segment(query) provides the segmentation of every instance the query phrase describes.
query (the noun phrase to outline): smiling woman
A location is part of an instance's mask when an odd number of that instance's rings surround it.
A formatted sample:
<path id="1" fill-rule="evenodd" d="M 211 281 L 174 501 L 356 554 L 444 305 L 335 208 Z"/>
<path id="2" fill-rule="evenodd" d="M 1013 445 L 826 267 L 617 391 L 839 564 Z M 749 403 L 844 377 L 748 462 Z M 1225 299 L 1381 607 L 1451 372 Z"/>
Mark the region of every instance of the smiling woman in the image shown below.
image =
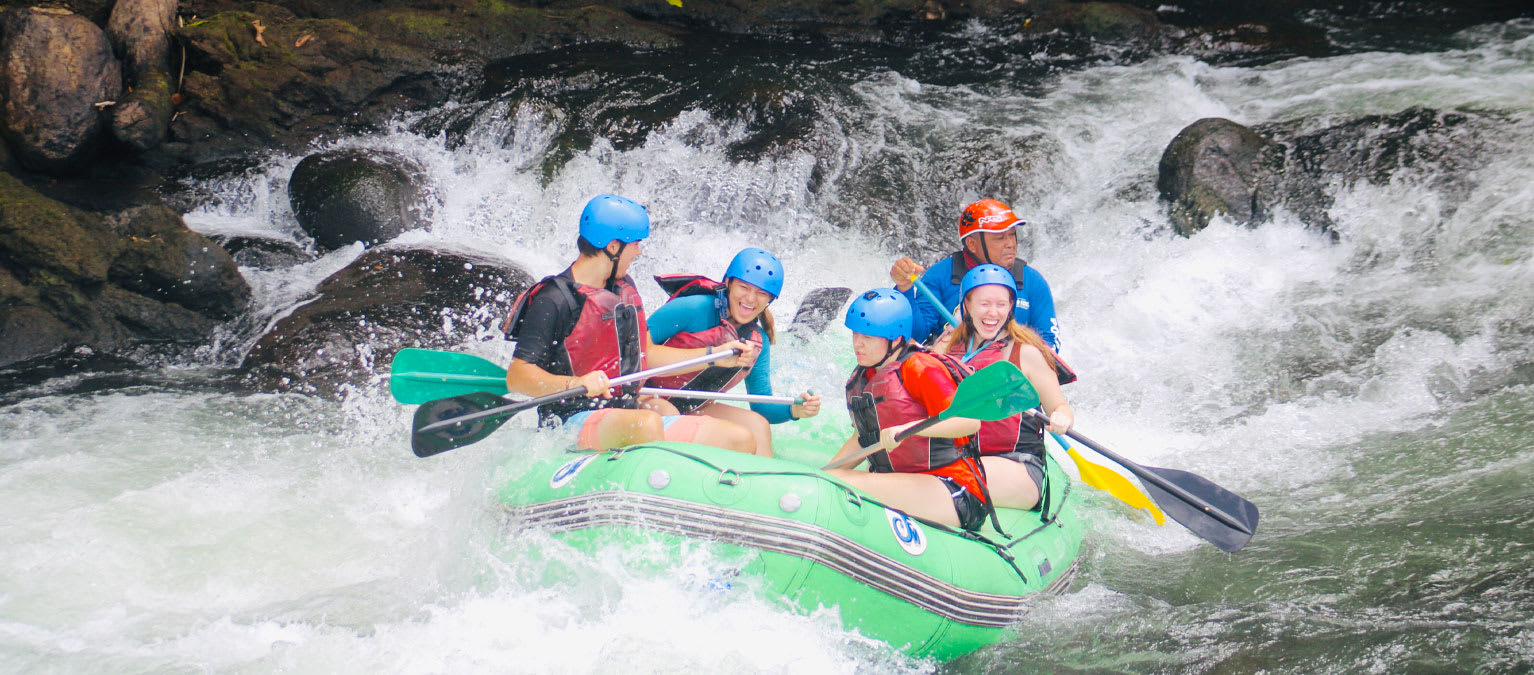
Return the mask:
<path id="1" fill-rule="evenodd" d="M 598 190 L 641 199 L 658 221 L 637 263 L 647 273 L 702 270 L 717 278 L 742 247 L 772 250 L 790 277 L 768 307 L 780 319 L 813 304 L 804 291 L 820 286 L 879 287 L 896 257 L 952 254 L 961 207 L 985 196 L 1007 201 L 1028 222 L 1017 248 L 1047 275 L 1072 334 L 1066 355 L 1083 380 L 1066 388 L 1079 428 L 1136 460 L 1197 471 L 1262 505 L 1264 527 L 1234 556 L 1094 491 L 1049 459 L 1045 515 L 1059 518 L 1010 552 L 1017 569 L 985 543 L 917 522 L 928 548 L 916 556 L 909 524 L 815 470 L 852 431 L 840 408 L 853 357 L 840 311 L 823 335 L 779 329 L 770 374 L 780 392 L 822 391 L 835 413 L 773 428 L 774 459 L 663 442 L 583 463 L 524 412 L 481 442 L 423 461 L 410 454 L 410 413 L 365 379 L 335 399 L 250 391 L 229 371 L 270 321 L 339 297 L 324 280 L 360 257 L 344 249 L 267 270 L 242 267 L 253 305 L 194 353 L 152 344 L 130 372 L 67 368 L 30 380 L 0 369 L 0 517 L 0 669 L 30 672 L 478 672 L 503 663 L 533 672 L 676 671 L 902 673 L 940 668 L 920 655 L 955 654 L 959 630 L 998 643 L 940 669 L 957 674 L 1024 671 L 1529 672 L 1534 593 L 1527 543 L 1534 540 L 1534 313 L 1534 21 L 1523 19 L 1453 34 L 1396 33 L 1302 57 L 1266 49 L 1216 55 L 1192 32 L 1176 53 L 1021 36 L 1011 25 L 972 21 L 905 50 L 846 41 L 715 42 L 706 50 L 632 49 L 605 43 L 540 56 L 556 66 L 513 70 L 516 91 L 464 88 L 474 98 L 320 144 L 396 151 L 424 168 L 440 208 L 404 241 L 498 258 L 542 279 L 568 264 L 582 206 Z M 188 29 L 190 109 L 177 124 L 187 134 L 143 165 L 162 168 L 194 231 L 299 237 L 286 186 L 300 155 L 270 145 L 249 156 L 201 136 L 211 104 L 248 105 L 289 89 L 203 53 L 226 37 L 253 60 L 287 51 L 273 34 L 311 22 L 263 16 L 269 48 L 252 47 L 249 14 Z M 1218 218 L 1192 237 L 1178 237 L 1155 189 L 1157 159 L 1175 134 L 1201 116 L 1224 116 L 1290 143 L 1300 161 L 1326 173 L 1336 240 L 1283 213 L 1252 229 Z M 515 347 L 438 303 L 416 309 L 430 328 L 404 335 L 372 318 L 306 324 L 313 356 L 375 365 L 383 342 L 443 337 L 504 367 Z M 29 265 L 0 260 L 0 295 L 132 318 L 140 305 L 68 292 L 62 268 Z M 1362 17 L 1424 11 L 1434 3 L 1174 3 L 1181 8 L 1315 6 L 1302 23 L 1357 37 Z M 516 294 L 491 278 L 462 286 L 491 324 Z M 332 22 L 297 54 L 357 68 Z M 954 594 L 949 545 L 975 551 L 968 590 Z M 1006 533 L 1023 537 L 1045 523 L 1041 512 L 1000 509 Z M 382 266 L 358 292 L 399 291 L 405 258 Z M 1024 578 L 1070 592 L 1053 597 L 1000 587 Z M 615 546 L 586 545 L 582 538 L 603 528 L 627 528 Z M 174 165 L 179 152 L 228 157 L 217 165 Z M 371 78 L 323 78 L 362 95 Z M 836 578 L 846 603 L 810 589 Z M 645 280 L 641 292 L 652 309 L 665 297 Z M 301 115 L 283 135 L 315 133 Z M 49 196 L 69 186 L 26 179 Z"/>
<path id="2" fill-rule="evenodd" d="M 725 392 L 744 382 L 750 395 L 770 395 L 772 391 L 772 348 L 776 341 L 775 321 L 768 305 L 783 292 L 785 270 L 777 256 L 756 247 L 740 250 L 727 266 L 722 283 L 698 275 L 674 275 L 656 278 L 673 296 L 649 320 L 650 336 L 655 343 L 679 348 L 716 347 L 738 339 L 760 347 L 754 362 L 743 367 L 711 367 L 700 372 L 653 379 L 651 385 L 659 388 Z M 684 412 L 695 412 L 739 423 L 753 432 L 758 456 L 772 456 L 772 433 L 769 425 L 816 416 L 820 409 L 820 397 L 803 391 L 797 404 L 752 403 L 749 410 L 714 401 L 673 397 L 668 399 Z"/>

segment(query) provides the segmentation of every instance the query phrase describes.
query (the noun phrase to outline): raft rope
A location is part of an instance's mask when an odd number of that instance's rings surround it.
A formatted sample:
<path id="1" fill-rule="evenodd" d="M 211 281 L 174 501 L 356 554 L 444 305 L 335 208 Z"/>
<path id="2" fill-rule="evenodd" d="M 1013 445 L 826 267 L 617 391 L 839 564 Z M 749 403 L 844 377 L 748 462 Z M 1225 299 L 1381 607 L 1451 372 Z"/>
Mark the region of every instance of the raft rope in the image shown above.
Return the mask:
<path id="1" fill-rule="evenodd" d="M 1071 489 L 1071 484 L 1067 481 L 1054 514 L 1048 515 L 1050 481 L 1046 465 L 1045 485 L 1041 487 L 1041 514 L 1045 517 L 1040 525 L 1027 533 L 1003 543 L 979 533 L 950 527 L 943 524 L 907 514 L 911 518 L 933 529 L 976 541 L 988 546 L 1026 582 L 1027 576 L 1017 564 L 1011 549 L 1054 524 Z M 722 473 L 725 469 L 702 458 L 670 447 L 655 445 L 639 445 L 611 450 L 607 461 L 615 461 L 629 451 L 643 449 L 662 451 L 688 459 Z M 806 476 L 827 482 L 850 494 L 857 493 L 854 488 L 818 472 L 796 471 L 740 471 L 729 469 L 738 476 Z M 886 508 L 893 508 L 871 497 L 859 496 L 859 499 Z"/>

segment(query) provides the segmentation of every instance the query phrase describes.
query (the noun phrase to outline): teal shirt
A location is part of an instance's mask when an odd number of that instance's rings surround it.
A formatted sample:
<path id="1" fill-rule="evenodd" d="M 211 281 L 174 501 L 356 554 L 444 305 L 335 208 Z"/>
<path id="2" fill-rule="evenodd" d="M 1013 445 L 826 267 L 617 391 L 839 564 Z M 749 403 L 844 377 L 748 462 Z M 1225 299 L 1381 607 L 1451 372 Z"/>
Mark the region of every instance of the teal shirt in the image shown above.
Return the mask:
<path id="1" fill-rule="evenodd" d="M 715 297 L 710 295 L 689 295 L 669 301 L 647 317 L 648 328 L 652 343 L 662 344 L 680 332 L 702 332 L 720 324 L 723 319 Z M 764 337 L 761 350 L 745 381 L 748 393 L 758 395 L 772 395 L 771 368 L 771 343 Z M 787 404 L 750 403 L 750 408 L 765 418 L 769 423 L 776 424 L 792 420 L 792 406 Z"/>

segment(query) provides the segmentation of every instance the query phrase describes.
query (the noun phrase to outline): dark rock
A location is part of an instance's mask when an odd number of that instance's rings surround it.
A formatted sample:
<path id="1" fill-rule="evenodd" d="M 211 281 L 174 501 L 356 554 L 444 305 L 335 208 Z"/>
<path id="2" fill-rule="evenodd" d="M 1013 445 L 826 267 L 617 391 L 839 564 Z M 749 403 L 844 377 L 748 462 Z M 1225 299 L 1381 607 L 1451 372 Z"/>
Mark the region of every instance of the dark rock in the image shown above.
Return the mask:
<path id="1" fill-rule="evenodd" d="M 136 81 L 148 73 L 168 73 L 170 68 L 171 33 L 176 27 L 176 0 L 117 0 L 112 9 L 106 28 L 107 35 L 131 80 Z"/>
<path id="2" fill-rule="evenodd" d="M 125 145 L 140 152 L 152 149 L 165 140 L 173 113 L 172 95 L 174 86 L 170 74 L 171 33 L 176 27 L 176 0 L 119 0 L 113 8 L 107 27 L 107 34 L 117 54 L 123 61 L 127 84 L 131 87 L 111 110 L 110 124 L 114 136 Z"/>
<path id="3" fill-rule="evenodd" d="M 1159 40 L 1171 31 L 1157 19 L 1155 12 L 1123 4 L 1110 2 L 1068 2 L 1048 4 L 1027 26 L 1028 32 L 1037 33 L 1060 31 L 1110 41 Z"/>
<path id="4" fill-rule="evenodd" d="M 491 60 L 589 42 L 610 42 L 648 49 L 663 49 L 679 46 L 676 29 L 648 21 L 622 7 L 603 6 L 599 3 L 581 2 L 562 8 L 518 7 L 510 3 L 450 2 L 436 7 L 400 7 L 383 9 L 354 17 L 355 24 L 364 31 L 423 50 L 448 50 L 469 54 L 481 64 Z"/>
<path id="5" fill-rule="evenodd" d="M 103 317 L 116 322 L 127 332 L 116 341 L 142 343 L 196 343 L 207 337 L 219 322 L 183 306 L 155 299 L 109 284 L 101 287 L 93 299 L 92 305 Z M 112 340 L 102 346 L 112 347 Z"/>
<path id="6" fill-rule="evenodd" d="M 56 174 L 75 172 L 95 151 L 105 123 L 96 104 L 115 101 L 122 91 L 120 68 L 102 31 L 88 20 L 63 10 L 26 9 L 0 12 L 0 124 L 0 132 L 22 164 L 37 171 Z"/>
<path id="7" fill-rule="evenodd" d="M 36 193 L 9 174 L 0 173 L 0 264 L 28 274 L 47 274 L 67 283 L 100 283 L 106 280 L 108 270 L 120 247 L 118 239 L 99 224 L 99 219 Z"/>
<path id="8" fill-rule="evenodd" d="M 1236 222 L 1253 225 L 1266 221 L 1276 208 L 1284 208 L 1309 225 L 1328 231 L 1335 231 L 1329 214 L 1336 190 L 1364 182 L 1382 186 L 1405 180 L 1443 194 L 1443 215 L 1450 216 L 1473 189 L 1476 170 L 1492 150 L 1488 140 L 1507 121 L 1492 113 L 1441 111 L 1415 107 L 1393 114 L 1364 116 L 1318 130 L 1304 131 L 1308 120 L 1266 124 L 1254 130 L 1219 118 L 1202 119 L 1180 132 L 1162 155 L 1158 184 L 1162 197 L 1171 203 L 1170 215 L 1179 233 L 1188 234 L 1205 226 L 1214 214 L 1224 214 Z"/>
<path id="9" fill-rule="evenodd" d="M 1278 175 L 1282 168 L 1282 147 L 1246 127 L 1222 118 L 1204 118 L 1183 129 L 1166 148 L 1160 160 L 1157 184 L 1163 198 L 1170 202 L 1173 225 L 1180 234 L 1188 235 L 1204 228 L 1213 216 L 1223 214 L 1239 224 L 1256 225 L 1267 219 L 1276 197 Z"/>
<path id="10" fill-rule="evenodd" d="M 252 236 L 215 235 L 210 237 L 227 251 L 238 266 L 266 270 L 284 268 L 314 261 L 319 257 L 297 243 L 289 240 Z"/>
<path id="11" fill-rule="evenodd" d="M 199 345 L 223 319 L 231 316 L 247 304 L 250 290 L 227 255 L 212 242 L 186 229 L 177 215 L 162 206 L 142 206 L 107 217 L 73 208 L 32 190 L 8 173 L 0 173 L 0 346 L 0 367 L 55 355 L 83 346 L 113 354 L 150 344 Z"/>
<path id="12" fill-rule="evenodd" d="M 290 178 L 289 193 L 293 212 L 300 225 L 323 249 L 335 249 L 359 241 L 369 245 L 387 241 L 406 231 L 423 226 L 426 203 L 421 186 L 425 180 L 425 172 L 405 158 L 394 153 L 371 150 L 337 150 L 312 155 L 299 162 Z"/>
<path id="13" fill-rule="evenodd" d="M 169 78 L 162 72 L 150 72 L 139 78 L 133 90 L 111 108 L 111 119 L 110 124 L 113 135 L 124 144 L 140 152 L 152 149 L 165 140 L 173 111 Z"/>
<path id="14" fill-rule="evenodd" d="M 227 252 L 210 239 L 188 229 L 178 215 L 165 206 L 151 205 L 123 211 L 114 218 L 114 229 L 126 239 L 109 272 L 109 279 L 123 288 L 178 305 L 213 318 L 230 319 L 242 312 L 249 304 L 251 289 L 238 272 L 236 264 Z"/>
<path id="15" fill-rule="evenodd" d="M 181 114 L 171 128 L 171 139 L 187 143 L 200 159 L 213 159 L 260 146 L 281 145 L 297 146 L 311 141 L 320 130 L 345 128 L 370 101 L 390 100 L 398 110 L 426 107 L 445 101 L 446 91 L 436 78 L 447 68 L 432 59 L 427 51 L 380 38 L 337 19 L 301 19 L 274 5 L 252 4 L 253 11 L 220 12 L 177 29 L 176 34 L 187 47 L 186 75 L 182 85 Z M 257 22 L 262 26 L 258 42 Z"/>
<path id="16" fill-rule="evenodd" d="M 405 347 L 448 348 L 498 329 L 513 299 L 533 282 L 527 273 L 504 261 L 438 251 L 375 248 L 320 284 L 316 292 L 317 299 L 297 308 L 257 341 L 241 367 L 264 386 L 329 394 L 336 392 L 341 385 L 361 383 L 396 351 Z"/>
<path id="17" fill-rule="evenodd" d="M 6 339 L 0 340 L 0 365 L 8 365 L 56 355 L 70 349 L 78 343 L 79 338 L 76 333 L 50 313 L 37 306 L 0 306 L 0 335 Z"/>
<path id="18" fill-rule="evenodd" d="M 1285 172 L 1313 177 L 1313 182 L 1350 186 L 1360 181 L 1384 186 L 1396 180 L 1412 180 L 1444 195 L 1444 215 L 1450 215 L 1471 192 L 1476 169 L 1482 165 L 1491 151 L 1487 141 L 1499 126 L 1507 123 L 1491 113 L 1442 111 L 1415 106 L 1395 114 L 1362 116 L 1323 129 L 1294 135 L 1288 124 L 1265 127 L 1261 131 L 1277 135 L 1290 148 Z M 1319 191 L 1299 189 L 1287 192 L 1285 202 L 1293 204 L 1314 198 Z M 1318 207 L 1330 208 L 1330 198 Z"/>

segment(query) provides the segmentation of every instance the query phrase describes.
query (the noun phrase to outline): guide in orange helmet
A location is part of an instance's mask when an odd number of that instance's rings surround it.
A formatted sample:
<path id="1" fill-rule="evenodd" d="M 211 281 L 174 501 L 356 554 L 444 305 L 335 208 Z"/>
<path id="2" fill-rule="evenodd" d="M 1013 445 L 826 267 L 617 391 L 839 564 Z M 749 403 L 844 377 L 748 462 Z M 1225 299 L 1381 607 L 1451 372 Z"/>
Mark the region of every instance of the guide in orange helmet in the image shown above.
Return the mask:
<path id="1" fill-rule="evenodd" d="M 895 288 L 907 297 L 914 309 L 913 339 L 929 343 L 942 331 L 944 325 L 943 312 L 915 287 L 913 279 L 918 278 L 945 308 L 951 310 L 959 305 L 961 281 L 969 270 L 981 264 L 996 264 L 1008 269 L 1013 275 L 1018 289 L 1013 315 L 1019 324 L 1030 327 L 1042 337 L 1052 350 L 1060 349 L 1060 332 L 1050 287 L 1039 272 L 1017 256 L 1017 228 L 1026 224 L 1007 204 L 994 199 L 982 199 L 966 206 L 959 217 L 957 230 L 960 250 L 928 267 L 923 267 L 907 256 L 894 262 L 890 272 Z"/>

